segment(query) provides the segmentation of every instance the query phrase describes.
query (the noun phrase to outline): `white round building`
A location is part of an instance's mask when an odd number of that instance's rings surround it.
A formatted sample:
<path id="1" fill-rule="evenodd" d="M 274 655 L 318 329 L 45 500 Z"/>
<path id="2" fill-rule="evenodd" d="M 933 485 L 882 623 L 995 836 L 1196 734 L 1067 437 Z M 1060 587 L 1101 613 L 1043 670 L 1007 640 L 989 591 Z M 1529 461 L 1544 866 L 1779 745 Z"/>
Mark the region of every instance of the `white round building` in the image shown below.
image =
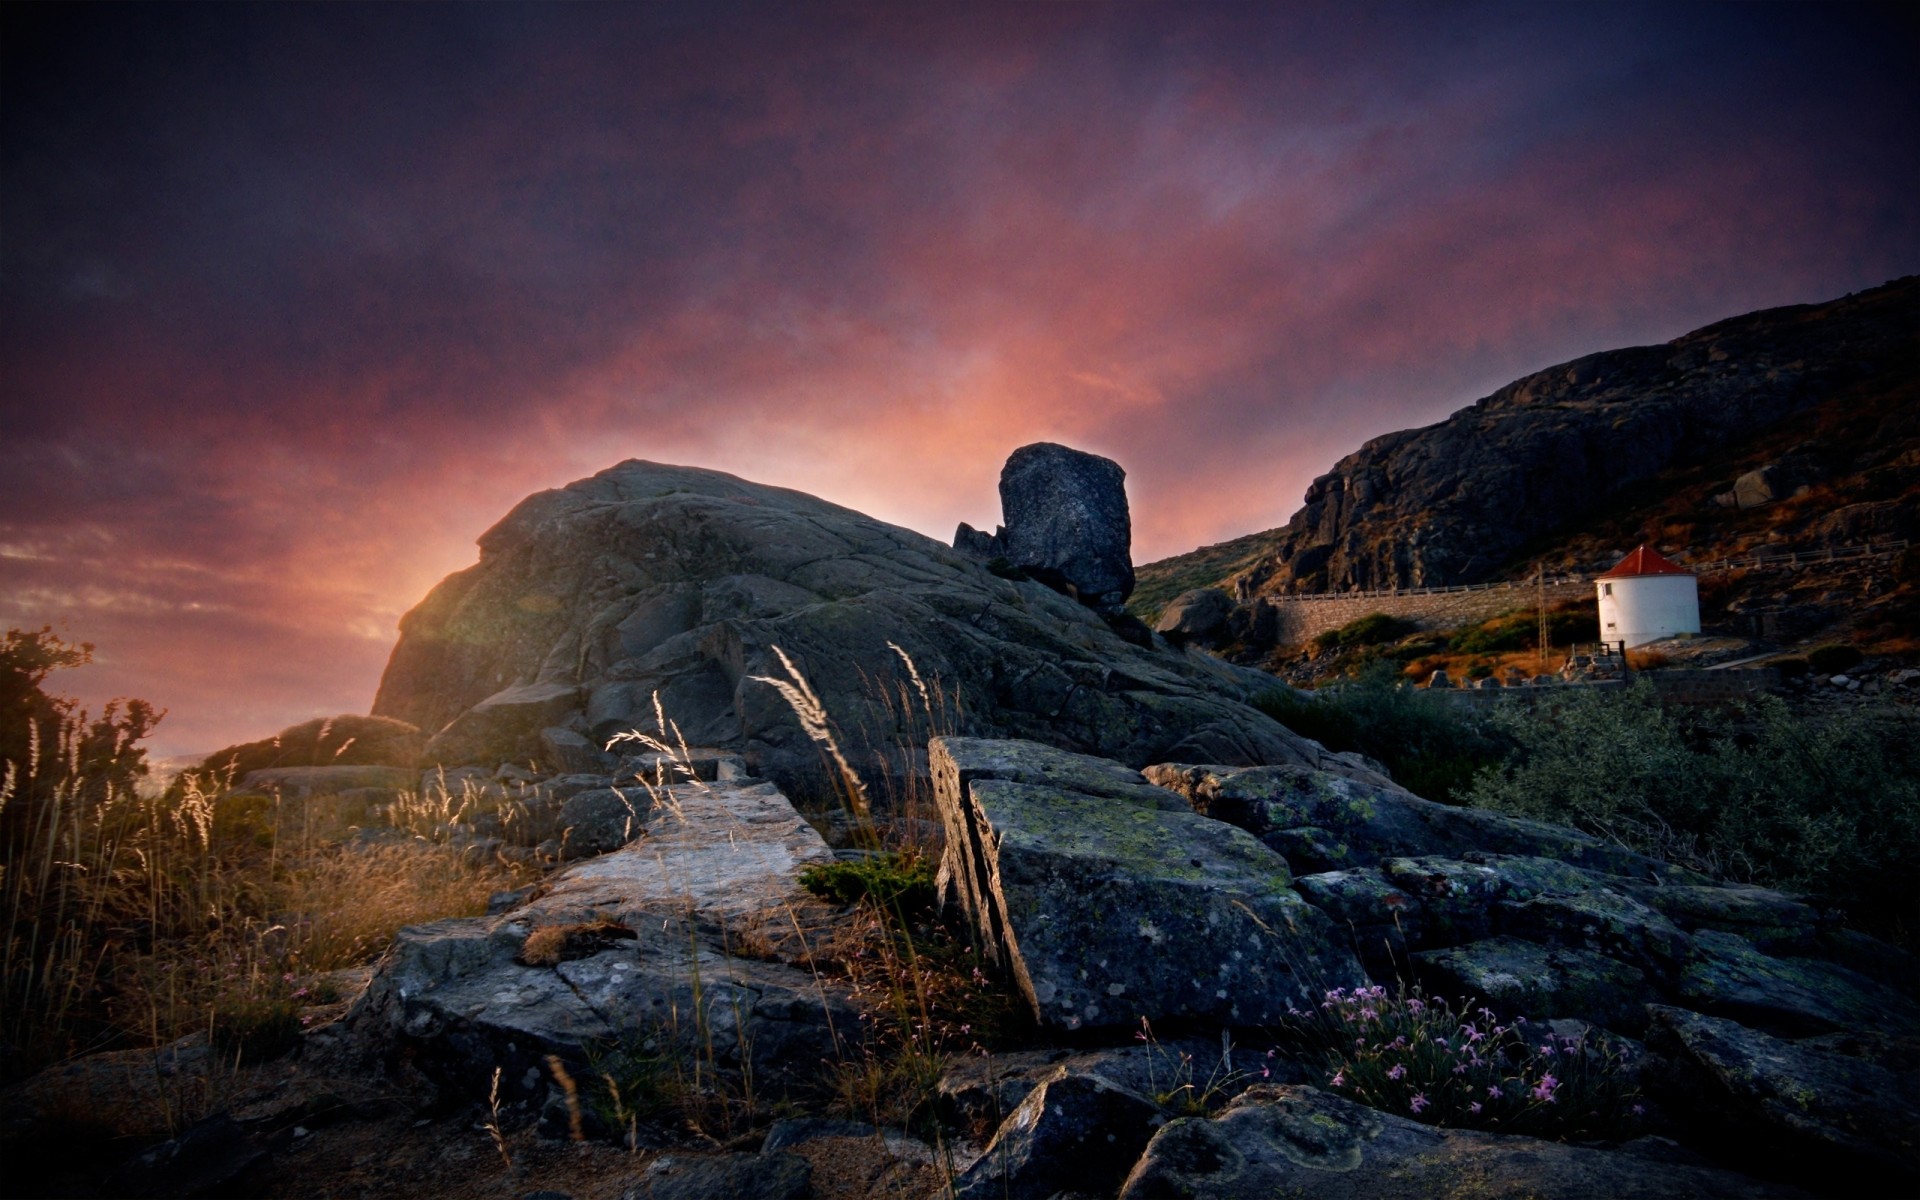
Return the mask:
<path id="1" fill-rule="evenodd" d="M 1631 648 L 1665 637 L 1701 632 L 1696 575 L 1643 545 L 1595 579 L 1601 639 Z"/>

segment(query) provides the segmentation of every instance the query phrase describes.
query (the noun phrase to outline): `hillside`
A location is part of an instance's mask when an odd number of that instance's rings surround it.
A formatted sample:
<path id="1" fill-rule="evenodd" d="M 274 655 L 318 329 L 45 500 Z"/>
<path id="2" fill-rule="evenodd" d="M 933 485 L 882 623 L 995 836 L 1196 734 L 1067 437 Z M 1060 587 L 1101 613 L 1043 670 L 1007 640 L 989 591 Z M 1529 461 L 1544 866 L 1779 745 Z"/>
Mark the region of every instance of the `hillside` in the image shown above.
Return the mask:
<path id="1" fill-rule="evenodd" d="M 1920 473 L 1920 278 L 1911 277 L 1829 303 L 1767 310 L 1717 323 L 1664 345 L 1603 352 L 1524 377 L 1434 426 L 1376 437 L 1315 481 L 1288 525 L 1140 567 L 1133 611 L 1149 620 L 1187 588 L 1221 586 L 1240 598 L 1362 588 L 1448 585 L 1605 565 L 1641 541 L 1690 561 L 1913 538 Z M 1881 572 L 1836 595 L 1823 575 L 1814 595 L 1770 572 L 1729 573 L 1711 580 L 1703 597 L 1715 619 L 1784 612 L 1786 635 L 1842 622 L 1880 640 L 1912 627 L 1913 587 Z"/>

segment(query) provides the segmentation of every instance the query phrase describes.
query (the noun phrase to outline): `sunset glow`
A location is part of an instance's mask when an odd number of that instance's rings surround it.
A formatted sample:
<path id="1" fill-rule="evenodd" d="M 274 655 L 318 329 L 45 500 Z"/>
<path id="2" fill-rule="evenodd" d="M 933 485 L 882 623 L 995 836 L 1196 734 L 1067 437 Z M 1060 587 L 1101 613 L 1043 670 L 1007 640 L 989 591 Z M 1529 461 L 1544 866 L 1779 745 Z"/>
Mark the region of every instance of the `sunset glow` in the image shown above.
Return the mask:
<path id="1" fill-rule="evenodd" d="M 1920 269 L 1920 111 L 1913 18 L 1875 7 L 1025 6 L 344 6 L 13 8 L 5 14 L 0 266 L 0 628 L 48 625 L 99 647 L 95 664 L 57 682 L 93 704 L 124 693 L 170 708 L 155 753 L 208 750 L 316 715 L 367 710 L 401 613 L 475 556 L 474 539 L 522 497 L 632 458 L 699 465 L 809 492 L 947 541 L 960 520 L 992 528 L 1000 463 L 1019 444 L 1052 439 L 1113 457 L 1128 471 L 1137 563 L 1284 523 L 1310 479 L 1371 436 L 1440 419 L 1520 374 L 1596 350 L 1659 340 L 1758 307 L 1826 299 Z"/>

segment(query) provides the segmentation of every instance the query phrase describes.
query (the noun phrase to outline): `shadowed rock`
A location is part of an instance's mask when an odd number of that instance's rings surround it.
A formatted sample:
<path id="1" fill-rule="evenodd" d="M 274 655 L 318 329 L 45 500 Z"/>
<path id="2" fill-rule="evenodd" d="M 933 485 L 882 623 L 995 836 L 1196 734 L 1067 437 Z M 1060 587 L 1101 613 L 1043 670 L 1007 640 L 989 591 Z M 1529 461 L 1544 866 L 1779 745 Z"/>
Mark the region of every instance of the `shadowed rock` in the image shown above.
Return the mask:
<path id="1" fill-rule="evenodd" d="M 688 743 L 743 753 L 752 769 L 790 787 L 818 787 L 821 756 L 780 694 L 755 678 L 785 676 L 773 647 L 785 649 L 822 699 L 856 768 L 872 776 L 901 771 L 901 748 L 963 721 L 968 732 L 1038 739 L 1136 764 L 1166 760 L 1316 764 L 1323 753 L 1244 702 L 1274 681 L 1208 658 L 1130 644 L 1090 610 L 1035 582 L 999 578 L 983 564 L 929 539 L 803 494 L 701 470 L 630 461 L 575 484 L 528 498 L 481 538 L 481 562 L 444 580 L 405 619 L 374 708 L 433 732 L 443 761 L 520 762 L 556 753 L 540 742 L 545 728 L 574 728 L 602 747 L 609 736 L 635 727 L 659 736 L 655 702 Z M 895 646 L 910 655 L 928 691 L 924 702 Z"/>
<path id="2" fill-rule="evenodd" d="M 1216 1118 L 1176 1120 L 1157 1133 L 1120 1193 L 1122 1200 L 1266 1200 L 1281 1196 L 1311 1196 L 1319 1200 L 1422 1200 L 1437 1196 L 1509 1197 L 1515 1200 L 1587 1200 L 1601 1196 L 1622 1200 L 1695 1200 L 1699 1198 L 1802 1197 L 1807 1193 L 1704 1165 L 1659 1144 L 1608 1151 L 1475 1131 L 1436 1128 L 1365 1107 L 1308 1086 L 1251 1088 Z"/>
<path id="3" fill-rule="evenodd" d="M 1663 1100 L 1706 1135 L 1818 1187 L 1844 1177 L 1869 1196 L 1920 1193 L 1920 1042 L 1859 1033 L 1833 1034 L 1796 1042 L 1783 1041 L 1727 1020 L 1654 1005 L 1648 1047 L 1667 1058 L 1667 1069 L 1649 1077 L 1659 1084 Z"/>

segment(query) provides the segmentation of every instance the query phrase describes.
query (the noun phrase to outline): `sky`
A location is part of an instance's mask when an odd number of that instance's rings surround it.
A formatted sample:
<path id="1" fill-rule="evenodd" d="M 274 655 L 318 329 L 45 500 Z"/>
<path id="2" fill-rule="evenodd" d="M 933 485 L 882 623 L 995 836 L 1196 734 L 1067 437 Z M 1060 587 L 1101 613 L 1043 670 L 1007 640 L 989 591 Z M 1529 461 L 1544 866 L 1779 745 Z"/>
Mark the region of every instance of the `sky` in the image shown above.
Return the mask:
<path id="1" fill-rule="evenodd" d="M 1127 470 L 1137 563 L 1284 523 L 1311 479 L 1372 435 L 1436 421 L 1521 374 L 1598 350 L 1657 341 L 1757 307 L 1828 299 L 1920 270 L 1920 25 L 1897 9 L 1846 5 L 910 4 L 694 5 L 8 5 L 0 17 L 0 629 L 48 626 L 97 652 L 53 686 L 90 704 L 139 695 L 170 711 L 151 744 L 156 756 L 209 750 L 317 715 L 367 711 L 403 613 L 442 577 L 476 561 L 474 539 L 523 497 L 632 458 L 705 466 L 809 492 L 948 541 L 957 522 L 996 523 L 998 468 L 1016 446 L 1050 439 L 1110 456 Z"/>

